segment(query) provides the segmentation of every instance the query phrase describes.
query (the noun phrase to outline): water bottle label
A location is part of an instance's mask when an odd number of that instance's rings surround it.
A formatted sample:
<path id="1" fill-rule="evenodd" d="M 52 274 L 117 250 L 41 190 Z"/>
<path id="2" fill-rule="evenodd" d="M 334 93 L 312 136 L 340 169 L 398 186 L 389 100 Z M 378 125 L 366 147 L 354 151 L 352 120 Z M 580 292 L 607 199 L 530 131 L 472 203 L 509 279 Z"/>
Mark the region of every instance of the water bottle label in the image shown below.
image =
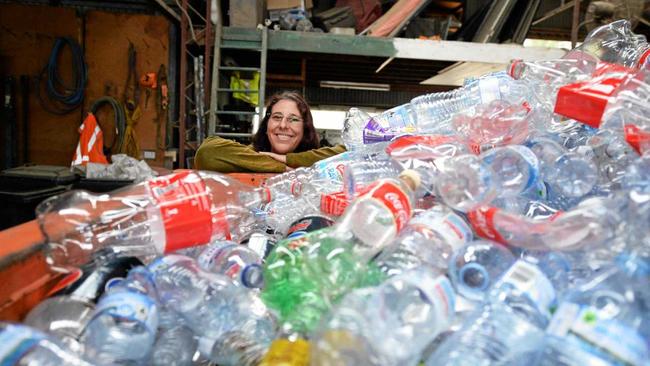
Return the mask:
<path id="1" fill-rule="evenodd" d="M 549 334 L 573 339 L 584 351 L 595 354 L 607 353 L 610 357 L 614 357 L 620 364 L 633 365 L 640 365 L 650 357 L 648 353 L 644 339 L 635 329 L 611 318 L 610 314 L 605 314 L 606 310 L 601 310 L 588 306 L 583 306 L 572 303 L 563 303 L 555 313 L 548 328 Z"/>
<path id="2" fill-rule="evenodd" d="M 481 104 L 486 104 L 495 100 L 501 99 L 500 87 L 499 82 L 499 78 L 495 77 L 488 77 L 490 78 L 479 79 L 478 84 L 479 90 L 480 92 Z"/>
<path id="3" fill-rule="evenodd" d="M 211 210 L 212 203 L 210 195 L 206 188 L 205 183 L 199 175 L 191 171 L 185 171 L 178 173 L 153 179 L 147 182 L 147 186 L 153 199 L 160 211 L 164 226 L 166 240 L 164 252 L 170 252 L 180 249 L 209 242 L 213 228 Z M 224 218 L 219 220 L 224 235 L 228 237 L 227 222 Z"/>
<path id="4" fill-rule="evenodd" d="M 499 210 L 498 208 L 485 206 L 487 207 L 481 207 L 476 210 L 469 212 L 467 215 L 470 224 L 478 236 L 484 238 L 503 244 L 507 244 L 506 240 L 497 229 L 494 222 L 494 216 Z"/>
<path id="5" fill-rule="evenodd" d="M 385 128 L 381 126 L 378 122 L 371 118 L 368 122 L 364 128 L 363 133 L 363 144 L 369 144 L 387 141 L 391 141 L 397 134 L 397 133 L 389 131 Z"/>
<path id="6" fill-rule="evenodd" d="M 439 276 L 433 281 L 428 281 L 428 279 L 423 279 L 419 281 L 414 281 L 414 284 L 424 293 L 434 306 L 437 315 L 439 330 L 442 330 L 447 328 L 455 311 L 455 293 L 451 284 L 446 276 Z M 418 278 L 413 279 L 418 280 Z"/>
<path id="7" fill-rule="evenodd" d="M 415 132 L 415 127 L 412 121 L 408 105 L 400 105 L 384 112 L 376 117 L 387 122 L 388 123 L 381 124 L 388 127 L 391 131 L 402 132 Z"/>
<path id="8" fill-rule="evenodd" d="M 317 174 L 316 179 L 322 179 L 329 180 L 337 182 L 341 182 L 343 179 L 343 172 L 345 167 L 343 163 L 341 163 L 341 159 L 346 160 L 352 157 L 351 152 L 346 152 L 335 156 L 338 158 L 334 162 L 326 160 L 322 160 L 314 164 L 313 167 Z M 292 188 L 292 194 L 293 192 L 293 186 Z"/>
<path id="9" fill-rule="evenodd" d="M 225 250 L 229 250 L 239 244 L 233 242 L 219 242 L 212 244 L 205 249 L 201 253 L 197 259 L 199 266 L 204 269 L 210 271 L 212 266 L 214 262 L 221 253 Z"/>
<path id="10" fill-rule="evenodd" d="M 464 219 L 454 212 L 447 212 L 444 216 L 438 217 L 432 220 L 426 215 L 417 216 L 409 221 L 409 225 L 415 225 L 420 224 L 437 233 L 444 238 L 446 243 L 451 246 L 452 250 L 456 250 L 458 249 L 473 239 L 473 234 L 471 229 Z"/>
<path id="11" fill-rule="evenodd" d="M 497 287 L 503 283 L 508 283 L 526 295 L 537 305 L 539 310 L 543 313 L 548 314 L 551 306 L 555 303 L 556 297 L 555 291 L 549 280 L 536 265 L 523 260 L 517 260 L 503 276 L 495 286 Z"/>
<path id="12" fill-rule="evenodd" d="M 45 339 L 45 335 L 38 331 L 32 329 L 26 326 L 10 324 L 0 333 L 0 365 L 5 366 L 18 365 L 21 358 L 42 340 Z"/>
<path id="13" fill-rule="evenodd" d="M 650 132 L 642 130 L 637 126 L 633 124 L 626 124 L 624 127 L 624 131 L 625 139 L 628 143 L 637 153 L 642 154 L 646 150 L 650 149 Z"/>
<path id="14" fill-rule="evenodd" d="M 100 300 L 95 309 L 95 314 L 105 313 L 115 318 L 124 319 L 130 321 L 142 323 L 151 333 L 155 333 L 158 326 L 158 311 L 155 302 L 149 297 L 143 294 L 130 291 L 122 291 L 109 294 Z"/>
<path id="15" fill-rule="evenodd" d="M 406 225 L 412 214 L 412 207 L 408 196 L 397 183 L 388 180 L 384 180 L 374 185 L 364 196 L 369 199 L 374 199 L 382 203 L 391 213 L 394 219 L 395 225 L 398 232 Z"/>

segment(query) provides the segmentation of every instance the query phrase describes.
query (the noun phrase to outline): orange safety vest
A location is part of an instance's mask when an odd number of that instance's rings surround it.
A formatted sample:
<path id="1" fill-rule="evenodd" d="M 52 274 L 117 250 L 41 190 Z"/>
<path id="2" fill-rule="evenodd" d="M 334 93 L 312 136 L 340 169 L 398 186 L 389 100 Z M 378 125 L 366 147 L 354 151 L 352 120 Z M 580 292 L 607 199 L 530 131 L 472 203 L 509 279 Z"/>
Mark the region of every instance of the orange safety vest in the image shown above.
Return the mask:
<path id="1" fill-rule="evenodd" d="M 88 113 L 87 117 L 79 128 L 80 137 L 71 166 L 80 165 L 85 165 L 89 162 L 97 163 L 108 164 L 108 161 L 102 150 L 103 148 L 103 134 L 99 126 L 95 117 L 92 113 Z"/>

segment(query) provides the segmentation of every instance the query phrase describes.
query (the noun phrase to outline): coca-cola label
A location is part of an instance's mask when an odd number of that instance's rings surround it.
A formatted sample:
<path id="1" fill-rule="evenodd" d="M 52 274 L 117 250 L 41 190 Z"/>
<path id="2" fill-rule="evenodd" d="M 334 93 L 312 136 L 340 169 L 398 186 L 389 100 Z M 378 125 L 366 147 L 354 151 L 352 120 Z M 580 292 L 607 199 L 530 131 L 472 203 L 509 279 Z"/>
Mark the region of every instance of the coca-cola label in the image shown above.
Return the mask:
<path id="1" fill-rule="evenodd" d="M 482 207 L 479 209 L 469 212 L 467 216 L 470 223 L 475 232 L 478 236 L 504 244 L 506 244 L 506 241 L 498 231 L 494 224 L 494 216 L 499 210 L 498 208 L 490 207 Z"/>
<path id="2" fill-rule="evenodd" d="M 633 124 L 626 124 L 624 128 L 625 139 L 628 143 L 637 153 L 642 154 L 644 150 L 650 148 L 650 131 L 645 131 L 641 129 L 637 126 Z"/>
<path id="3" fill-rule="evenodd" d="M 165 252 L 171 252 L 184 248 L 209 242 L 212 234 L 211 198 L 204 182 L 199 175 L 191 171 L 184 171 L 178 173 L 153 179 L 147 183 L 152 197 L 160 211 L 166 236 Z M 221 218 L 222 224 L 226 225 L 225 218 Z M 226 226 L 223 230 L 228 231 Z"/>
<path id="4" fill-rule="evenodd" d="M 341 216 L 349 204 L 349 202 L 344 192 L 337 192 L 332 194 L 322 195 L 321 198 L 321 211 L 326 214 L 333 216 Z"/>
<path id="5" fill-rule="evenodd" d="M 378 183 L 370 189 L 366 196 L 367 197 L 371 197 L 383 203 L 388 210 L 392 213 L 398 233 L 406 224 L 412 215 L 412 208 L 409 198 L 399 185 L 389 180 L 385 180 Z"/>

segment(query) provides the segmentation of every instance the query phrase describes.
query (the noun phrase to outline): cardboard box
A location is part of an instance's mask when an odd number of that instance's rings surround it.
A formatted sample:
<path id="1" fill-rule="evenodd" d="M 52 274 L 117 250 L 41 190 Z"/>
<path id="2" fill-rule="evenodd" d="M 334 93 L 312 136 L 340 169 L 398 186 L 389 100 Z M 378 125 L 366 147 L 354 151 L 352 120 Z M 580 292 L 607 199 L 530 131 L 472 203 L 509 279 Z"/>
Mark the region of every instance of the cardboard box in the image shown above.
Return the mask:
<path id="1" fill-rule="evenodd" d="M 231 1 L 229 11 L 229 26 L 255 28 L 259 24 L 263 24 L 264 18 L 264 0 L 239 0 L 235 1 Z"/>
<path id="2" fill-rule="evenodd" d="M 266 0 L 268 10 L 287 9 L 301 7 L 301 0 Z M 312 8 L 313 4 L 312 0 L 305 0 L 305 6 L 306 10 Z"/>

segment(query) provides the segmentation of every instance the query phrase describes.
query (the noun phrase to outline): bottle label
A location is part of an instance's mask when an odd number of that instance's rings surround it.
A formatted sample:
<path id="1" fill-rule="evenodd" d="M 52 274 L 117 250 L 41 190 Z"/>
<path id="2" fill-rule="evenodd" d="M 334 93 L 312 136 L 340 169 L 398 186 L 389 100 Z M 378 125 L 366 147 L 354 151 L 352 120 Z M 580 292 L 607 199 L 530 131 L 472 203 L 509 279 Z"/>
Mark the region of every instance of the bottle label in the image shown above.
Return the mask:
<path id="1" fill-rule="evenodd" d="M 329 159 L 319 161 L 313 165 L 314 170 L 318 173 L 316 179 L 322 179 L 329 180 L 337 182 L 341 182 L 343 179 L 344 164 L 340 163 L 340 159 L 346 160 L 352 156 L 350 152 L 346 152 L 336 156 L 337 160 L 334 162 L 328 161 Z M 294 188 L 292 183 L 291 191 L 294 192 Z"/>
<path id="2" fill-rule="evenodd" d="M 143 294 L 131 291 L 121 291 L 112 293 L 102 298 L 95 309 L 95 314 L 105 313 L 115 318 L 135 322 L 140 322 L 154 335 L 158 326 L 158 311 L 155 302 L 149 297 Z"/>
<path id="3" fill-rule="evenodd" d="M 387 128 L 391 131 L 400 132 L 414 132 L 415 127 L 412 121 L 408 105 L 400 105 L 384 112 L 374 118 L 380 120 L 379 124 L 383 127 Z"/>
<path id="4" fill-rule="evenodd" d="M 159 209 L 163 220 L 166 237 L 164 252 L 171 252 L 184 248 L 209 242 L 212 235 L 211 197 L 202 178 L 197 174 L 191 171 L 185 171 L 153 179 L 147 183 L 151 196 Z M 224 231 L 228 233 L 226 219 L 222 218 L 219 222 L 225 227 Z"/>
<path id="5" fill-rule="evenodd" d="M 495 77 L 487 77 L 489 78 L 479 79 L 478 84 L 479 90 L 480 92 L 481 104 L 486 104 L 490 102 L 501 98 L 499 83 L 499 79 Z"/>
<path id="6" fill-rule="evenodd" d="M 405 136 L 397 138 L 392 143 L 387 146 L 386 151 L 391 157 L 396 159 L 405 158 L 416 158 L 420 157 L 427 158 L 431 157 L 430 149 L 438 147 L 442 145 L 457 142 L 456 138 L 452 136 L 442 135 L 420 135 L 416 136 Z"/>
<path id="7" fill-rule="evenodd" d="M 21 358 L 42 340 L 45 339 L 45 335 L 26 326 L 20 325 L 8 324 L 4 330 L 0 334 L 0 365 L 5 366 L 18 365 Z"/>
<path id="8" fill-rule="evenodd" d="M 605 310 L 601 310 L 588 306 L 565 302 L 558 309 L 555 313 L 548 328 L 549 334 L 572 339 L 586 352 L 598 355 L 604 352 L 618 361 L 617 363 L 628 365 L 641 365 L 650 357 L 648 353 L 644 339 L 634 328 L 628 326 L 604 313 Z"/>
<path id="9" fill-rule="evenodd" d="M 378 142 L 390 141 L 397 136 L 397 133 L 389 131 L 385 128 L 380 125 L 373 117 L 368 122 L 364 128 L 363 133 L 363 144 L 379 143 Z"/>
<path id="10" fill-rule="evenodd" d="M 422 225 L 426 227 L 430 230 L 434 231 L 444 238 L 446 243 L 450 245 L 453 251 L 458 249 L 473 239 L 473 234 L 471 229 L 464 219 L 454 212 L 449 212 L 441 216 L 437 217 L 431 220 L 431 217 L 425 214 L 416 216 L 409 221 L 409 225 Z"/>
<path id="11" fill-rule="evenodd" d="M 207 248 L 203 250 L 197 259 L 197 261 L 200 267 L 206 270 L 211 270 L 212 265 L 219 255 L 225 251 L 223 250 L 229 250 L 239 244 L 233 242 L 218 242 L 208 246 Z"/>
<path id="12" fill-rule="evenodd" d="M 539 310 L 545 314 L 549 314 L 550 307 L 555 304 L 556 296 L 555 291 L 549 280 L 536 265 L 522 260 L 518 260 L 512 265 L 495 286 L 497 287 L 501 284 L 506 283 L 511 285 L 523 293 L 537 305 Z"/>
<path id="13" fill-rule="evenodd" d="M 384 180 L 373 186 L 364 196 L 365 197 L 378 200 L 391 212 L 398 232 L 406 225 L 412 214 L 412 208 L 409 198 L 399 185 L 389 180 Z"/>
<path id="14" fill-rule="evenodd" d="M 504 238 L 499 232 L 494 223 L 494 217 L 497 212 L 499 212 L 499 209 L 494 207 L 481 207 L 476 210 L 472 211 L 467 214 L 470 224 L 478 236 L 484 238 L 503 244 L 508 244 Z"/>
<path id="15" fill-rule="evenodd" d="M 322 216 L 318 216 L 310 215 L 298 220 L 291 225 L 287 233 L 286 238 L 296 238 L 301 237 L 305 235 L 310 232 L 324 228 L 332 226 L 334 222 L 328 218 Z"/>
<path id="16" fill-rule="evenodd" d="M 412 283 L 417 286 L 433 305 L 438 316 L 437 318 L 438 331 L 441 331 L 447 328 L 455 311 L 455 293 L 451 284 L 446 276 L 439 276 L 433 281 L 429 281 L 424 278 L 418 281 L 417 275 Z"/>
<path id="17" fill-rule="evenodd" d="M 321 199 L 320 206 L 323 213 L 333 216 L 341 216 L 350 203 L 346 196 L 345 192 L 336 192 L 329 194 L 322 194 Z"/>

